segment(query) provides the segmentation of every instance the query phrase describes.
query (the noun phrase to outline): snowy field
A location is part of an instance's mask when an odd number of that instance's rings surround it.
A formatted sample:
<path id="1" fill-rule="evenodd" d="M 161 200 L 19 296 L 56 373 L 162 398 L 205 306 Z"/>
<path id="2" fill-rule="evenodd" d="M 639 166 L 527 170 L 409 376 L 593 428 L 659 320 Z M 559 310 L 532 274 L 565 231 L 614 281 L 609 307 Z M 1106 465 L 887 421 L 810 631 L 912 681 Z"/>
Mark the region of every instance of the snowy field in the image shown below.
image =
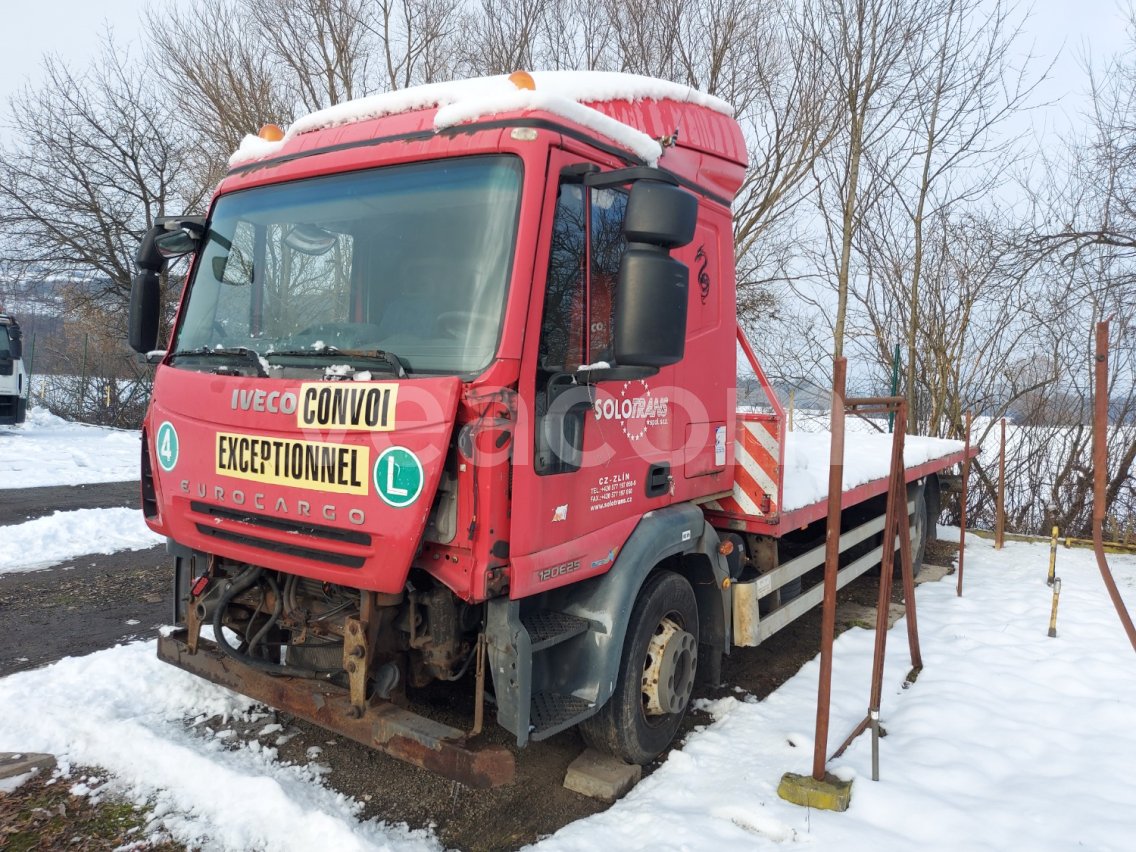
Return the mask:
<path id="1" fill-rule="evenodd" d="M 17 426 L 0 426 L 0 490 L 47 486 L 72 485 L 136 480 L 139 476 L 140 432 L 84 425 L 63 420 L 41 407 L 29 409 L 26 422 Z"/>
<path id="2" fill-rule="evenodd" d="M 854 781 L 851 808 L 843 814 L 806 810 L 778 799 L 775 790 L 783 772 L 810 772 L 818 663 L 814 660 L 764 702 L 742 695 L 704 703 L 714 722 L 696 731 L 624 799 L 605 812 L 567 826 L 535 847 L 542 850 L 643 849 L 783 849 L 788 843 L 826 849 L 1129 850 L 1135 825 L 1136 779 L 1131 771 L 1136 755 L 1134 656 L 1101 583 L 1090 551 L 1061 550 L 1057 569 L 1063 582 L 1057 638 L 1048 638 L 1047 546 L 1011 543 L 1001 553 L 974 536 L 969 541 L 964 597 L 956 597 L 953 577 L 919 586 L 919 620 L 925 669 L 911 689 L 900 689 L 909 666 L 903 621 L 890 634 L 882 717 L 888 736 L 881 740 L 881 782 L 870 781 L 870 738 L 863 736 L 829 769 Z M 155 808 L 150 829 L 208 849 L 438 849 L 430 834 L 356 817 L 362 805 L 335 792 L 335 777 L 318 764 L 292 765 L 276 760 L 275 726 L 256 727 L 260 736 L 244 742 L 223 724 L 217 734 L 200 722 L 212 714 L 232 718 L 261 712 L 249 701 L 157 661 L 153 641 L 123 646 L 0 679 L 0 750 L 31 750 L 57 753 L 62 764 L 100 765 L 111 773 L 110 789 Z M 856 628 L 836 640 L 831 749 L 866 712 L 873 633 Z M 1136 557 L 1110 557 L 1129 607 L 1136 606 Z M 78 777 L 65 781 L 85 790 Z"/>

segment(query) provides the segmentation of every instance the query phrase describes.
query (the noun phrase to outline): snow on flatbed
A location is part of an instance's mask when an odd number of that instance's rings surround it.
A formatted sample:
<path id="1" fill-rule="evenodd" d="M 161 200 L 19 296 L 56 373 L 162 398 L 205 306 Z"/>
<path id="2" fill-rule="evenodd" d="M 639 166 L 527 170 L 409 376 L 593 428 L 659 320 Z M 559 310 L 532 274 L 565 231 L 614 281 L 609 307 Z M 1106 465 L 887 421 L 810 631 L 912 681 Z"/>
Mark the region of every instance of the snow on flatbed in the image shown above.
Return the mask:
<path id="1" fill-rule="evenodd" d="M 20 425 L 0 427 L 0 489 L 17 489 L 46 486 L 73 485 L 138 480 L 140 465 L 140 432 L 85 425 L 64 420 L 39 407 L 29 409 L 26 422 Z"/>
<path id="2" fill-rule="evenodd" d="M 1132 652 L 1097 573 L 1091 551 L 1062 549 L 1057 570 L 1063 581 L 1057 638 L 1046 637 L 1051 597 L 1046 582 L 1048 547 L 1010 542 L 1002 552 L 972 536 L 968 545 L 965 596 L 956 598 L 953 579 L 921 585 L 916 596 L 925 669 L 910 689 L 901 689 L 909 664 L 903 624 L 891 632 L 884 681 L 880 782 L 870 781 L 870 738 L 862 735 L 829 770 L 854 781 L 850 810 L 842 814 L 799 808 L 776 797 L 781 774 L 810 772 L 818 664 L 815 659 L 763 702 L 746 695 L 701 702 L 714 721 L 690 733 L 657 770 L 607 811 L 569 825 L 534 848 L 556 852 L 602 848 L 717 850 L 782 849 L 787 841 L 813 844 L 822 849 L 930 849 L 1128 850 L 1133 826 L 1129 804 L 1136 800 L 1136 730 L 1131 715 L 1136 699 Z M 213 849 L 439 849 L 433 835 L 394 824 L 358 819 L 362 804 L 335 791 L 336 778 L 318 764 L 284 764 L 277 758 L 273 725 L 253 726 L 260 734 L 244 741 L 223 723 L 217 732 L 200 723 L 206 716 L 245 717 L 257 711 L 250 701 L 156 660 L 153 641 L 119 647 L 0 679 L 0 751 L 47 751 L 60 756 L 62 765 L 98 765 L 111 772 L 110 789 L 155 808 L 152 825 L 190 845 Z M 853 627 L 836 640 L 830 748 L 834 747 L 866 713 L 874 633 Z M 1136 557 L 1110 558 L 1128 606 L 1136 606 Z"/>
<path id="3" fill-rule="evenodd" d="M 830 463 L 831 435 L 828 431 L 812 432 L 793 431 L 786 433 L 783 488 L 781 512 L 789 512 L 826 500 Z M 846 492 L 853 488 L 886 477 L 889 472 L 893 435 L 846 429 L 842 490 Z M 904 465 L 909 468 L 962 452 L 966 446 L 960 441 L 908 435 L 904 440 Z"/>

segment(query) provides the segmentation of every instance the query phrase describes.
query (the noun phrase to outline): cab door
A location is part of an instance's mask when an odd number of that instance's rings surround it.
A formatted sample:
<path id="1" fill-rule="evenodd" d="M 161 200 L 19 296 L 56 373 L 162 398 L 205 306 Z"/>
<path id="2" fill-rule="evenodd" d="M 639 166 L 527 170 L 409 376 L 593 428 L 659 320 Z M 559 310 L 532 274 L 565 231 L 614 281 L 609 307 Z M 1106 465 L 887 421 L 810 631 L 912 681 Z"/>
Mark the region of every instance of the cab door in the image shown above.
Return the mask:
<path id="1" fill-rule="evenodd" d="M 612 322 L 619 265 L 626 245 L 622 230 L 628 195 L 625 187 L 586 187 L 584 175 L 601 170 L 598 164 L 564 152 L 554 152 L 549 179 L 542 240 L 537 262 L 519 389 L 525 415 L 514 449 L 513 518 L 511 595 L 521 597 L 607 571 L 642 513 L 672 501 L 673 478 L 669 462 L 673 446 L 669 393 L 674 368 L 666 368 L 646 378 L 635 378 L 633 370 L 612 371 Z"/>

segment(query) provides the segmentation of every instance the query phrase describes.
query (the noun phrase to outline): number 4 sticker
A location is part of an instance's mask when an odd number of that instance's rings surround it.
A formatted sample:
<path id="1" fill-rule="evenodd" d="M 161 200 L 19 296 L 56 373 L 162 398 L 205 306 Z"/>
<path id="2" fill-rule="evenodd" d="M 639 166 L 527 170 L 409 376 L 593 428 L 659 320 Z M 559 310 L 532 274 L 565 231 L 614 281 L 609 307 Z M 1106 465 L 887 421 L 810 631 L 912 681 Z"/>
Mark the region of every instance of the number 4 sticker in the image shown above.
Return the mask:
<path id="1" fill-rule="evenodd" d="M 161 424 L 157 433 L 157 453 L 159 464 L 164 471 L 169 472 L 173 470 L 177 463 L 179 446 L 178 436 L 172 424 L 167 421 Z"/>

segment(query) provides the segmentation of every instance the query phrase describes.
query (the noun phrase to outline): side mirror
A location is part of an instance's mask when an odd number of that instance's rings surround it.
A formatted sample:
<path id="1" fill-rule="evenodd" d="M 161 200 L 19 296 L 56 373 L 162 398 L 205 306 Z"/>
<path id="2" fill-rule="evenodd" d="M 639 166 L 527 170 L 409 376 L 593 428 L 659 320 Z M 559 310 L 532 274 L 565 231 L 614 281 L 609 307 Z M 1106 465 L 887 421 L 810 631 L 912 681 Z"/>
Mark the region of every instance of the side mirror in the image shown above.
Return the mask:
<path id="1" fill-rule="evenodd" d="M 144 268 L 132 280 L 128 331 L 129 335 L 129 344 L 136 352 L 145 353 L 156 348 L 160 309 L 160 293 L 158 272 Z"/>
<path id="2" fill-rule="evenodd" d="M 156 218 L 154 225 L 143 236 L 135 256 L 136 264 L 140 269 L 161 272 L 165 267 L 167 260 L 195 251 L 205 231 L 205 216 L 165 216 Z"/>
<path id="3" fill-rule="evenodd" d="M 688 244 L 693 239 L 697 218 L 697 200 L 695 196 L 671 184 L 653 180 L 639 180 L 633 186 L 628 200 L 623 229 L 628 243 L 645 243 L 668 250 Z"/>
<path id="4" fill-rule="evenodd" d="M 10 357 L 14 360 L 18 360 L 22 358 L 22 333 L 18 324 L 14 322 L 8 326 L 9 346 L 9 351 Z"/>
<path id="5" fill-rule="evenodd" d="M 658 368 L 676 363 L 684 356 L 689 282 L 689 267 L 670 256 L 669 250 L 687 244 L 693 239 L 697 216 L 697 198 L 674 185 L 643 179 L 633 184 L 623 225 L 628 247 L 621 260 L 614 310 L 614 358 L 618 365 Z"/>
<path id="6" fill-rule="evenodd" d="M 630 366 L 661 367 L 676 363 L 682 359 L 685 345 L 689 276 L 688 268 L 657 247 L 636 247 L 627 249 L 621 262 L 617 286 L 614 316 L 614 355 L 616 364 Z"/>
<path id="7" fill-rule="evenodd" d="M 186 227 L 171 231 L 166 231 L 156 236 L 153 241 L 158 254 L 165 260 L 176 258 L 195 251 L 200 241 L 200 235 L 193 232 Z"/>

